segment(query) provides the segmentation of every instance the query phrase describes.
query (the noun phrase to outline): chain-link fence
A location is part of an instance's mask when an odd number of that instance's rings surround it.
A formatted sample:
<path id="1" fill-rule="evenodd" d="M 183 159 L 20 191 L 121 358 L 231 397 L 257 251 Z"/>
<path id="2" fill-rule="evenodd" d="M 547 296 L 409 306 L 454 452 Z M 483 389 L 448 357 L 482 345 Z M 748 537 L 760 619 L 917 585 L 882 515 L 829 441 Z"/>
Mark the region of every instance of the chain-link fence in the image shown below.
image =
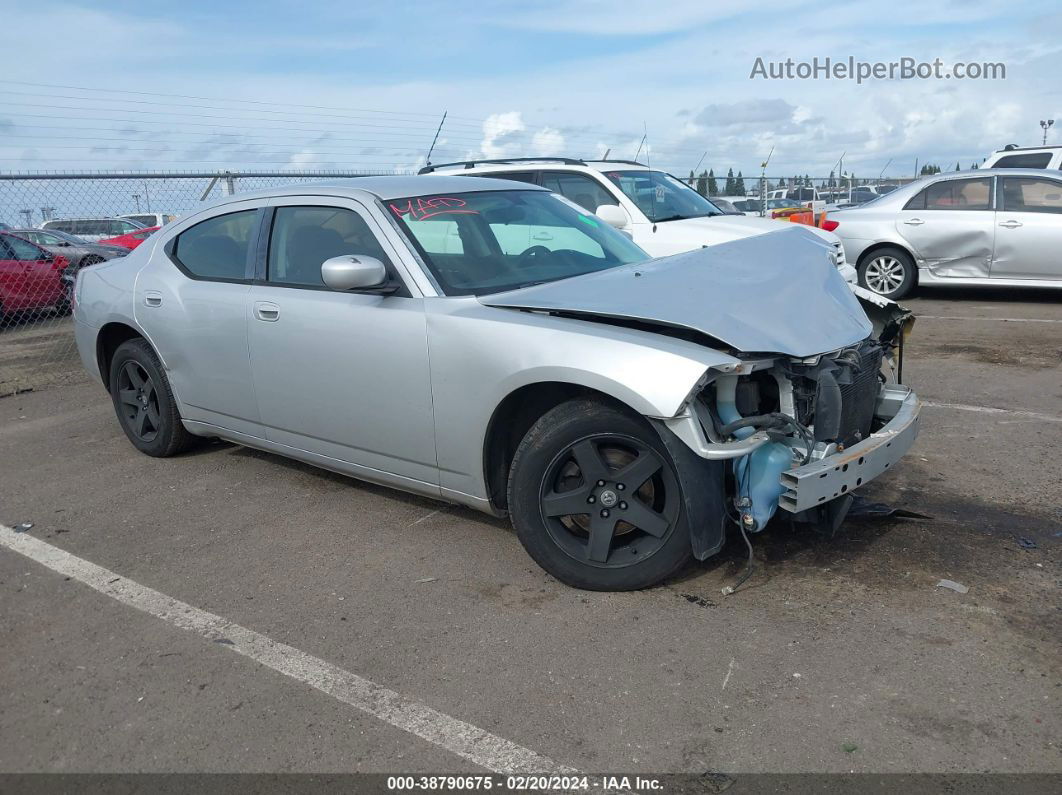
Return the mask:
<path id="1" fill-rule="evenodd" d="M 244 173 L 218 172 L 210 173 L 122 174 L 0 174 L 0 397 L 83 378 L 75 348 L 70 313 L 70 297 L 75 273 L 81 268 L 127 254 L 156 227 L 196 208 L 201 202 L 245 191 L 299 182 L 361 176 L 366 172 L 266 172 Z"/>
<path id="2" fill-rule="evenodd" d="M 362 176 L 368 172 L 224 172 L 190 173 L 0 174 L 0 251 L 0 397 L 82 378 L 83 374 L 75 350 L 69 299 L 75 274 L 81 268 L 128 253 L 156 227 L 194 209 L 205 201 L 250 190 L 300 182 Z M 690 176 L 691 187 L 711 197 L 729 197 L 740 211 L 771 216 L 772 208 L 815 200 L 831 207 L 862 203 L 888 188 L 909 182 L 911 178 L 870 180 L 841 177 L 715 175 L 713 170 Z"/>

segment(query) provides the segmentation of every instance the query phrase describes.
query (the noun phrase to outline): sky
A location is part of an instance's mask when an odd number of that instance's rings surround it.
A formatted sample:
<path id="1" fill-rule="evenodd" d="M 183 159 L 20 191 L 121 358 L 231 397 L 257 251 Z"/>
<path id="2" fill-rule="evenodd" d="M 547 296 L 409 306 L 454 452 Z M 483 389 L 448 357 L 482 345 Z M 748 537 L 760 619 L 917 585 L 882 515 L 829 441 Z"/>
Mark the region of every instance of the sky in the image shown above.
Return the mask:
<path id="1" fill-rule="evenodd" d="M 422 166 L 440 119 L 448 113 L 431 160 L 547 155 L 635 157 L 683 176 L 695 168 L 756 174 L 771 151 L 768 175 L 821 175 L 843 170 L 864 177 L 910 175 L 917 162 L 967 168 L 1006 143 L 1039 144 L 1041 119 L 1059 119 L 1047 140 L 1062 144 L 1062 4 L 1051 2 L 889 0 L 885 2 L 735 2 L 731 0 L 544 0 L 540 2 L 405 0 L 389 3 L 183 0 L 179 3 L 0 1 L 6 41 L 0 59 L 0 171 L 80 170 L 409 170 Z M 1005 80 L 750 80 L 756 58 L 772 61 L 850 58 L 867 61 L 1002 62 Z"/>

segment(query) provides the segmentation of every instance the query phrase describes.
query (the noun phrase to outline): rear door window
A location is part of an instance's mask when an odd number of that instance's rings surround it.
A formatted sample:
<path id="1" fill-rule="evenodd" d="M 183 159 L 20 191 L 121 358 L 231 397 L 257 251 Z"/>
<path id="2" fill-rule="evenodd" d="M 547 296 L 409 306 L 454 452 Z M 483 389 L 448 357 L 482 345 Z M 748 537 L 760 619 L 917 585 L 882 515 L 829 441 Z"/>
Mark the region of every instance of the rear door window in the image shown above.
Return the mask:
<path id="1" fill-rule="evenodd" d="M 613 205 L 619 205 L 618 200 L 598 182 L 591 177 L 578 173 L 554 172 L 547 172 L 542 175 L 542 186 L 567 198 L 592 213 L 596 212 L 597 207 L 608 204 Z"/>
<path id="2" fill-rule="evenodd" d="M 942 181 L 929 186 L 914 197 L 905 205 L 904 210 L 990 210 L 992 206 L 992 177 Z"/>
<path id="3" fill-rule="evenodd" d="M 211 280 L 242 281 L 247 279 L 248 253 L 251 247 L 252 234 L 256 228 L 258 210 L 247 210 L 214 217 L 196 224 L 177 236 L 172 245 L 172 256 L 187 274 L 194 278 Z"/>
<path id="4" fill-rule="evenodd" d="M 482 172 L 475 175 L 485 178 L 511 180 L 538 185 L 538 172 Z"/>

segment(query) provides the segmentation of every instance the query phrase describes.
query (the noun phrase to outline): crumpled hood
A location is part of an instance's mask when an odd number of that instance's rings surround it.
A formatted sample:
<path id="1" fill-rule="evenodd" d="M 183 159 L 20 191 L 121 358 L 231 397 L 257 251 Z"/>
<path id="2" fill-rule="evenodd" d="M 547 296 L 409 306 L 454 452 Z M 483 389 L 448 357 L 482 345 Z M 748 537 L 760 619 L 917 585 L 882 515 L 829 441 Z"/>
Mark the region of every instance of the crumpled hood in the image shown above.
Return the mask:
<path id="1" fill-rule="evenodd" d="M 567 314 L 639 320 L 702 332 L 744 353 L 775 353 L 804 358 L 860 342 L 872 332 L 871 323 L 817 236 L 797 225 L 786 224 L 789 228 L 680 254 L 479 298 L 481 303 L 494 307 L 555 311 Z"/>

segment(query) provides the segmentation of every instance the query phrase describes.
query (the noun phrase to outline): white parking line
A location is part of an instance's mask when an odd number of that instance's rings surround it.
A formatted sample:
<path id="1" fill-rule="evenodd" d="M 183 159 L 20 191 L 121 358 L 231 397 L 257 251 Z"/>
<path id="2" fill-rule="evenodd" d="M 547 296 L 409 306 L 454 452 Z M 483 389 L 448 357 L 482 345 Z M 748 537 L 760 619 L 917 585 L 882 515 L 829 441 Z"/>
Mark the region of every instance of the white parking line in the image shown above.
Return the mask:
<path id="1" fill-rule="evenodd" d="M 1026 323 L 1062 323 L 1062 319 L 1013 318 L 987 317 L 950 316 L 916 315 L 916 319 L 925 320 L 945 320 L 958 321 L 967 320 L 971 321 L 986 320 L 1003 322 Z"/>
<path id="2" fill-rule="evenodd" d="M 254 631 L 165 595 L 31 536 L 0 524 L 0 544 L 122 603 L 142 611 L 184 630 L 192 632 L 331 696 L 402 730 L 428 741 L 494 773 L 505 774 L 551 773 L 574 776 L 578 771 L 473 725 L 437 711 L 364 678 Z"/>
<path id="3" fill-rule="evenodd" d="M 1049 422 L 1062 422 L 1062 417 L 1029 411 L 961 404 L 937 402 L 923 399 L 922 405 L 927 407 L 993 414 L 999 414 L 1015 416 Z"/>

